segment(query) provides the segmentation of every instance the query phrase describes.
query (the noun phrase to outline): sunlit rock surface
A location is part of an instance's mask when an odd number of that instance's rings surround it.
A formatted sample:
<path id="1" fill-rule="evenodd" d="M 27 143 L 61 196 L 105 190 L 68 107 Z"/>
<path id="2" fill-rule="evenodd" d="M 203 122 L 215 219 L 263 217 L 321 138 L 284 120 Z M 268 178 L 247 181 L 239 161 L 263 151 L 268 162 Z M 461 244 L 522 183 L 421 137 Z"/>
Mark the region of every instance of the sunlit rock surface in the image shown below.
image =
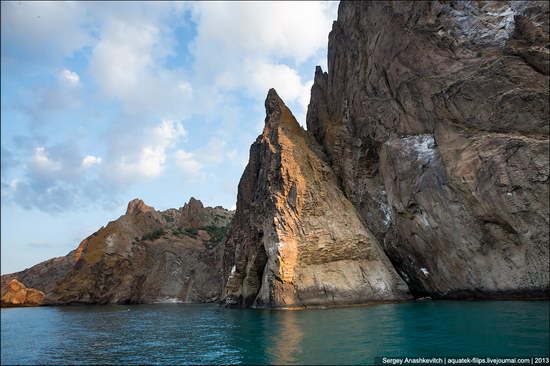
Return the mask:
<path id="1" fill-rule="evenodd" d="M 2 307 L 29 306 L 39 306 L 43 304 L 46 295 L 41 291 L 32 288 L 28 288 L 22 283 L 14 279 L 13 279 L 6 283 L 2 280 L 1 303 Z"/>
<path id="2" fill-rule="evenodd" d="M 227 241 L 224 268 L 226 279 L 225 304 L 229 306 L 256 307 L 296 307 L 361 303 L 371 301 L 407 299 L 410 295 L 404 282 L 397 274 L 372 233 L 364 227 L 354 207 L 343 194 L 323 152 L 315 140 L 301 128 L 288 108 L 272 88 L 265 101 L 267 116 L 263 133 L 251 147 L 250 159 L 239 185 L 236 215 Z"/>
<path id="3" fill-rule="evenodd" d="M 82 241 L 78 248 L 66 256 L 49 260 L 20 272 L 2 276 L 2 292 L 10 279 L 16 279 L 46 294 L 43 304 L 102 303 L 208 302 L 217 301 L 222 289 L 222 243 L 234 212 L 218 207 L 204 207 L 199 200 L 192 199 L 181 208 L 159 212 L 148 206 L 141 200 L 137 199 L 130 202 L 126 214 L 102 228 Z"/>

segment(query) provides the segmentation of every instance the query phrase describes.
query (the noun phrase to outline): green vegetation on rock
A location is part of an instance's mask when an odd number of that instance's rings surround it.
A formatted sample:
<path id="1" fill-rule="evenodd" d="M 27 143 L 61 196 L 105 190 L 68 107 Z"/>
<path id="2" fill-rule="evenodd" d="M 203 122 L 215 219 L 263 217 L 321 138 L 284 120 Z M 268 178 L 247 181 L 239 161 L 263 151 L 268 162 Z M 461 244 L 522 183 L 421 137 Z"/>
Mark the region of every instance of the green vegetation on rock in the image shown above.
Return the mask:
<path id="1" fill-rule="evenodd" d="M 229 228 L 229 224 L 228 226 L 221 227 L 215 226 L 209 226 L 203 227 L 200 229 L 207 231 L 210 236 L 210 239 L 204 243 L 207 249 L 212 249 L 225 239 L 227 232 Z"/>
<path id="2" fill-rule="evenodd" d="M 196 238 L 198 234 L 198 230 L 195 228 L 186 228 L 185 230 L 185 234 L 192 237 Z"/>
<path id="3" fill-rule="evenodd" d="M 161 237 L 165 234 L 164 230 L 162 228 L 158 228 L 149 233 L 142 236 L 141 240 L 155 240 Z"/>
<path id="4" fill-rule="evenodd" d="M 171 216 L 164 214 L 163 215 L 164 220 L 168 223 L 174 222 L 175 218 Z"/>

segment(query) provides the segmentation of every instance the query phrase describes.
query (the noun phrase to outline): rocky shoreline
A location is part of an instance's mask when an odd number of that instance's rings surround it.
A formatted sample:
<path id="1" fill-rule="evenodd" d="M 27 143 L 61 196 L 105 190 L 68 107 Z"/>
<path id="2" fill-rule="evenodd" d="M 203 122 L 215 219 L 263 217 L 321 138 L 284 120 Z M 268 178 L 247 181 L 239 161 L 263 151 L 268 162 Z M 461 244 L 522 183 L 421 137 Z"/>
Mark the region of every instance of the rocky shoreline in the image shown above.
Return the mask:
<path id="1" fill-rule="evenodd" d="M 251 147 L 250 158 L 239 184 L 236 212 L 204 206 L 193 198 L 182 208 L 158 212 L 137 199 L 129 203 L 127 213 L 85 239 L 79 247 L 64 257 L 51 259 L 24 271 L 2 276 L 2 306 L 74 304 L 151 303 L 165 297 L 183 302 L 218 302 L 228 307 L 284 308 L 288 309 L 362 304 L 374 301 L 408 301 L 415 298 L 481 300 L 486 299 L 549 300 L 549 290 L 549 133 L 550 129 L 549 90 L 549 3 L 544 1 L 342 2 L 329 36 L 327 72 L 317 67 L 307 114 L 307 130 L 302 128 L 273 88 L 267 93 L 265 128 Z M 32 293 L 31 299 L 44 293 L 43 302 L 25 301 L 22 290 Z"/>

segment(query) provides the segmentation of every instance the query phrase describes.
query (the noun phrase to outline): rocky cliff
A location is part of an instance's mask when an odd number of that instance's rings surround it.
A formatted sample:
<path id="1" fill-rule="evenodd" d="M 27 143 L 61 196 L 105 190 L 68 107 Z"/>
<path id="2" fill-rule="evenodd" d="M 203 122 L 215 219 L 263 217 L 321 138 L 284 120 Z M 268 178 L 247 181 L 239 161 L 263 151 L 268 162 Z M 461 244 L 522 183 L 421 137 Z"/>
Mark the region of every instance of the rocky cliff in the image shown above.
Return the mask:
<path id="1" fill-rule="evenodd" d="M 136 303 L 166 301 L 199 302 L 221 300 L 227 306 L 285 308 L 404 300 L 413 297 L 456 298 L 549 298 L 549 3 L 542 1 L 457 1 L 439 2 L 371 1 L 340 3 L 337 19 L 329 36 L 327 73 L 317 67 L 307 115 L 307 131 L 303 130 L 273 89 L 267 94 L 265 129 L 250 149 L 250 160 L 239 183 L 236 215 L 219 207 L 206 208 L 194 198 L 182 208 L 159 212 L 137 200 L 131 201 L 125 215 L 85 239 L 78 248 L 64 257 L 55 258 L 18 273 L 2 276 L 2 304 L 23 305 L 30 289 L 44 293 L 43 304 L 91 303 Z"/>
<path id="2" fill-rule="evenodd" d="M 365 226 L 374 234 L 414 295 L 444 298 L 497 298 L 501 297 L 548 298 L 549 278 L 549 199 L 548 186 L 549 164 L 549 3 L 532 1 L 369 2 L 342 2 L 329 37 L 327 73 L 317 68 L 307 116 L 307 127 L 327 154 L 345 196 L 352 202 Z"/>
<path id="3" fill-rule="evenodd" d="M 141 200 L 137 199 L 130 202 L 125 215 L 103 227 L 80 243 L 77 249 L 62 257 L 49 260 L 21 272 L 2 276 L 2 302 L 10 293 L 14 279 L 45 294 L 42 304 L 105 303 L 197 302 L 217 301 L 221 290 L 223 241 L 233 213 L 220 207 L 204 207 L 200 201 L 192 199 L 181 208 L 159 212 L 148 206 Z"/>
<path id="4" fill-rule="evenodd" d="M 273 90 L 266 99 L 266 128 L 250 149 L 250 160 L 239 185 L 237 211 L 226 245 L 224 274 L 226 279 L 225 302 L 228 306 L 282 307 L 336 304 L 408 298 L 402 277 L 413 295 L 440 298 L 549 298 L 549 196 L 548 191 L 549 157 L 548 2 L 386 2 L 342 2 L 329 37 L 328 73 L 317 67 L 307 115 L 308 132 L 302 130 Z"/>
<path id="5" fill-rule="evenodd" d="M 350 304 L 371 301 L 406 299 L 410 296 L 406 285 L 397 274 L 374 236 L 362 223 L 355 209 L 343 194 L 323 152 L 315 140 L 301 128 L 290 111 L 272 88 L 265 102 L 267 115 L 263 133 L 251 147 L 250 159 L 239 185 L 236 215 L 226 244 L 225 271 L 227 278 L 225 303 L 230 306 L 275 307 L 300 307 L 318 305 Z"/>

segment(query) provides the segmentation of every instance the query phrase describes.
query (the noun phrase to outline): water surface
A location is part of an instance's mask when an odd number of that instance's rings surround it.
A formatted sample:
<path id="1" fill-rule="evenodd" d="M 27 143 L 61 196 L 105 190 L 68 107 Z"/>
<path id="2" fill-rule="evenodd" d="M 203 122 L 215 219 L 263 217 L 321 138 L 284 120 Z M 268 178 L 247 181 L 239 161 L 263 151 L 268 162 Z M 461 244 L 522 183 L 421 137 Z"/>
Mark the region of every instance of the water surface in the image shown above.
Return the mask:
<path id="1" fill-rule="evenodd" d="M 372 364 L 375 357 L 540 357 L 549 355 L 549 302 L 524 302 L 520 301 L 482 302 L 435 301 L 398 304 L 379 304 L 370 306 L 293 311 L 224 309 L 215 305 L 195 305 L 173 304 L 159 305 L 55 307 L 1 309 L 1 364 L 101 364 L 105 363 L 134 364 L 298 364 Z"/>

